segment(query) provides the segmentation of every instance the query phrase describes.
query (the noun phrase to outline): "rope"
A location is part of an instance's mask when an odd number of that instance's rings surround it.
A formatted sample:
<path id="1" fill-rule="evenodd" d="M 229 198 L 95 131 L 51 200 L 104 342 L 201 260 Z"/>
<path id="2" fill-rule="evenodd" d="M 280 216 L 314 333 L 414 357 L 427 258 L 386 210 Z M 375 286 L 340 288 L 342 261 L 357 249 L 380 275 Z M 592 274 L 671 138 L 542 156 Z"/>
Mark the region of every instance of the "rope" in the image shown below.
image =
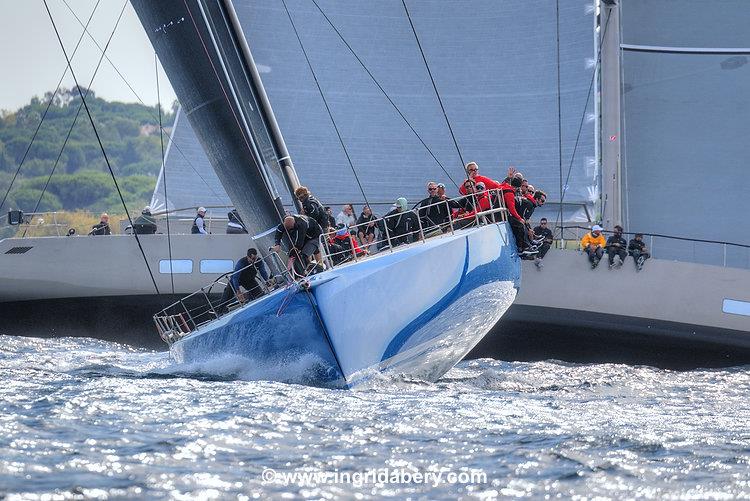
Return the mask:
<path id="1" fill-rule="evenodd" d="M 187 155 L 181 150 L 179 146 L 174 140 L 173 136 L 162 127 L 160 132 L 166 135 L 169 139 L 171 145 L 174 146 L 186 162 L 196 175 L 205 185 L 211 193 L 220 203 L 223 201 L 221 197 L 198 171 L 192 163 Z M 143 100 L 119 70 L 109 57 L 105 55 L 106 60 L 129 89 L 136 99 L 144 106 L 148 107 Z M 84 25 L 84 35 L 86 33 L 101 53 L 103 50 L 97 41 Z M 82 22 L 66 0 L 62 0 L 65 5 L 80 25 L 83 26 Z M 156 120 L 156 115 L 150 114 Z M 166 209 L 166 201 L 165 206 Z"/>
<path id="2" fill-rule="evenodd" d="M 567 186 L 569 181 L 582 130 L 585 120 L 586 113 L 592 92 L 598 67 L 601 61 L 602 46 L 605 40 L 605 37 L 610 19 L 611 11 L 609 11 L 605 23 L 601 38 L 602 42 L 599 46 L 595 63 L 593 70 L 586 101 L 579 125 L 572 155 L 569 164 L 564 186 Z M 560 203 L 562 208 L 565 193 L 561 193 L 561 198 Z M 562 218 L 560 220 L 561 223 Z"/>
<path id="3" fill-rule="evenodd" d="M 39 208 L 64 151 L 77 122 L 77 120 L 83 107 L 83 101 L 78 108 L 61 147 L 54 164 L 34 208 L 33 212 L 36 213 Z M 123 6 L 114 26 L 106 43 L 104 49 L 86 89 L 85 95 L 87 98 L 100 67 L 104 56 L 122 18 L 127 2 L 126 0 Z M 23 235 L 24 238 L 29 228 L 25 228 Z"/>
<path id="4" fill-rule="evenodd" d="M 108 158 L 91 113 L 86 102 L 85 97 L 79 85 L 66 50 L 48 5 L 47 0 L 43 0 L 44 4 L 61 48 L 72 75 L 85 109 L 100 148 L 113 180 L 116 189 L 127 215 L 131 228 L 133 223 L 126 205 L 123 196 Z M 142 255 L 151 279 L 157 293 L 160 294 L 159 290 L 137 233 L 133 232 Z"/>
<path id="5" fill-rule="evenodd" d="M 39 131 L 63 81 L 68 70 L 69 66 L 66 66 L 54 91 L 48 102 L 40 120 L 32 136 L 31 140 L 22 157 L 18 167 L 4 196 L 0 204 L 0 210 L 7 199 L 15 181 L 23 165 Z M 101 0 L 97 0 L 97 1 L 88 19 L 84 28 L 84 31 L 79 38 L 75 46 L 71 56 L 71 60 L 75 55 L 85 34 L 87 31 L 87 27 L 91 21 L 96 11 Z"/>
<path id="6" fill-rule="evenodd" d="M 164 142 L 163 137 L 162 114 L 160 98 L 160 91 L 158 69 L 158 58 L 156 53 L 154 53 L 155 73 L 156 78 L 157 100 L 160 134 L 161 158 L 161 166 L 164 185 L 165 209 L 168 247 L 168 251 L 170 267 L 170 277 L 172 294 L 175 294 L 174 281 L 173 265 L 172 258 L 171 233 L 170 229 L 169 212 L 167 202 L 168 198 L 167 193 L 167 175 L 165 163 Z"/>
<path id="7" fill-rule="evenodd" d="M 373 82 L 383 94 L 384 96 L 420 142 L 457 189 L 458 185 L 435 155 L 398 107 L 354 50 L 318 4 L 316 0 L 311 0 L 337 35 L 351 53 Z"/>
<path id="8" fill-rule="evenodd" d="M 406 13 L 407 17 L 425 66 L 432 84 L 434 90 L 449 131 L 460 160 L 462 169 L 468 180 L 469 177 L 468 172 L 466 169 L 466 165 L 455 136 L 442 100 L 436 85 L 436 83 L 431 71 L 419 38 L 411 17 L 405 0 L 402 0 L 402 4 Z"/>
<path id="9" fill-rule="evenodd" d="M 313 78 L 317 87 L 335 131 L 359 188 L 367 205 L 369 205 L 365 192 L 342 137 L 338 127 L 333 117 L 332 112 L 324 94 L 315 72 L 299 34 L 285 0 L 281 0 L 291 24 L 292 28 L 299 43 L 304 56 Z"/>

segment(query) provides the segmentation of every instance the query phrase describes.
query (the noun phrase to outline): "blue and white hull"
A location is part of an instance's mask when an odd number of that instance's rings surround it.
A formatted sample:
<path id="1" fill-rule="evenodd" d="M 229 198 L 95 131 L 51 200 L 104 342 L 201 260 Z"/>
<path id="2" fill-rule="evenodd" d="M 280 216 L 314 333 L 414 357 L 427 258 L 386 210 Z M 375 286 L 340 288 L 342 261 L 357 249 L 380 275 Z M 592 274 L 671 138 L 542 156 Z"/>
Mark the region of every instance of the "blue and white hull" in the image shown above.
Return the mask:
<path id="1" fill-rule="evenodd" d="M 317 361 L 316 380 L 351 388 L 380 372 L 393 372 L 431 381 L 436 380 L 463 358 L 490 330 L 514 301 L 520 282 L 520 262 L 508 223 L 499 223 L 460 231 L 414 244 L 311 276 L 309 289 L 277 291 L 205 325 L 172 345 L 171 352 L 177 362 L 196 362 L 224 355 L 238 355 L 267 364 L 288 363 L 312 355 Z"/>

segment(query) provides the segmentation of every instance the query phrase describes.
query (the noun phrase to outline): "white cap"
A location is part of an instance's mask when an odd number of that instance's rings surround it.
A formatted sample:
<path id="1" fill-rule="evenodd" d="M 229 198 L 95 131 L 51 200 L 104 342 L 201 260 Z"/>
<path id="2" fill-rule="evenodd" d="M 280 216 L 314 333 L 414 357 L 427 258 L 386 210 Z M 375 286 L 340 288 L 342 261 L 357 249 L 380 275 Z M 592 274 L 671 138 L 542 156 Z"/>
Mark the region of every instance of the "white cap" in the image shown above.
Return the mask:
<path id="1" fill-rule="evenodd" d="M 600 231 L 600 233 L 603 229 L 602 227 L 598 225 L 594 225 L 592 228 L 592 231 Z"/>
<path id="2" fill-rule="evenodd" d="M 201 213 L 199 212 L 204 212 L 205 214 L 206 210 L 204 207 L 199 207 L 197 211 L 197 212 Z"/>
<path id="3" fill-rule="evenodd" d="M 143 210 L 141 211 L 145 213 L 146 212 L 150 212 L 151 210 L 150 206 L 145 206 Z"/>

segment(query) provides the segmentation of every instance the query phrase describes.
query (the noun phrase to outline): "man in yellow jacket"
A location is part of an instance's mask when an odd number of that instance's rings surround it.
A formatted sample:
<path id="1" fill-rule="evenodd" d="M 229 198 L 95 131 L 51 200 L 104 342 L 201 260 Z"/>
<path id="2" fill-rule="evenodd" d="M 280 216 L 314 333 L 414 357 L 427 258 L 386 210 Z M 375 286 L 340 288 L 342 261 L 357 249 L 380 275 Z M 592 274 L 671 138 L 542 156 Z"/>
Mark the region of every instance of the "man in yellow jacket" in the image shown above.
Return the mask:
<path id="1" fill-rule="evenodd" d="M 587 233 L 581 240 L 581 247 L 586 252 L 591 263 L 591 268 L 593 269 L 597 267 L 604 253 L 604 248 L 606 244 L 606 240 L 602 233 L 602 227 L 598 225 L 594 225 L 590 233 Z"/>

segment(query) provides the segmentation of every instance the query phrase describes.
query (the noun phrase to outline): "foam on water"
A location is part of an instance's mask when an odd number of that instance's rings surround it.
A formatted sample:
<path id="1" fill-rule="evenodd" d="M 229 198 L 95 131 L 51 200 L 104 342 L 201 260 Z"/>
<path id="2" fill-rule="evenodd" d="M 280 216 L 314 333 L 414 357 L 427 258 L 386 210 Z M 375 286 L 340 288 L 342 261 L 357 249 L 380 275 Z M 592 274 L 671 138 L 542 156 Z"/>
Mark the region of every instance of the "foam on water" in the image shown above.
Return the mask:
<path id="1" fill-rule="evenodd" d="M 218 358 L 195 364 L 173 365 L 166 352 L 151 352 L 88 339 L 40 340 L 0 336 L 0 497 L 47 498 L 234 498 L 241 495 L 269 498 L 294 497 L 424 498 L 491 497 L 729 498 L 750 497 L 750 434 L 748 430 L 750 379 L 747 367 L 683 372 L 611 364 L 585 365 L 556 362 L 517 363 L 483 360 L 463 362 L 434 384 L 393 375 L 379 376 L 359 392 L 306 386 L 306 378 L 320 361 L 307 357 L 271 366 L 237 357 Z M 356 472 L 387 468 L 413 472 L 438 471 L 483 471 L 487 483 L 400 484 L 294 483 L 265 482 L 261 475 L 266 467 L 281 472 Z"/>

